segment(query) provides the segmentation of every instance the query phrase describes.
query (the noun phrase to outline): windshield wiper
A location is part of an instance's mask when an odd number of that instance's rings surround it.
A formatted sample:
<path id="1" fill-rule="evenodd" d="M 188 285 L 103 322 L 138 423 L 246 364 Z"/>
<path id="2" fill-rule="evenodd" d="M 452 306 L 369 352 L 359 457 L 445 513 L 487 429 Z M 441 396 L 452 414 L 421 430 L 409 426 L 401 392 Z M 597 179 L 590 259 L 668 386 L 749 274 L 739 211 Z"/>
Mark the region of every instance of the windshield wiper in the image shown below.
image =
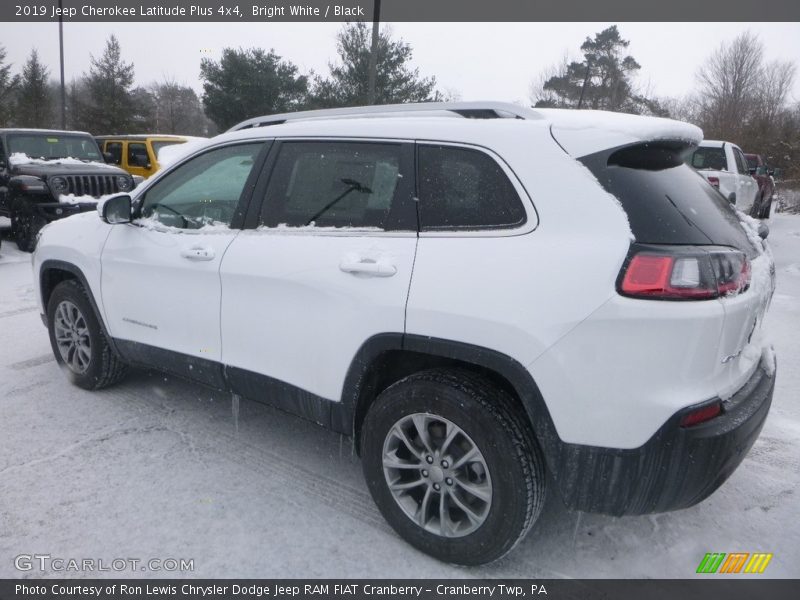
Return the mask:
<path id="1" fill-rule="evenodd" d="M 373 193 L 370 188 L 353 179 L 343 178 L 339 180 L 348 186 L 346 190 L 326 205 L 311 217 L 304 225 L 308 226 L 315 221 L 322 215 L 329 210 L 349 194 L 354 191 L 358 191 L 360 193 L 365 193 L 369 194 Z"/>

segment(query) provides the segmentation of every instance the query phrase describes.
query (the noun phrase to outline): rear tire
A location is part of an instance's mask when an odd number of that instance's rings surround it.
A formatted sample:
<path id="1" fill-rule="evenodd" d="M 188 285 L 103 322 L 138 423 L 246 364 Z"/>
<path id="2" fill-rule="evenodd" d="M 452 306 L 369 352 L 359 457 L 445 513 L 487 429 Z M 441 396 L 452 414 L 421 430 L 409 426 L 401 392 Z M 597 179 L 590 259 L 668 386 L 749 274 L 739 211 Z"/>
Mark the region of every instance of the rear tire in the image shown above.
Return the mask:
<path id="1" fill-rule="evenodd" d="M 373 498 L 386 519 L 399 535 L 416 548 L 442 561 L 465 565 L 478 565 L 493 561 L 507 554 L 524 536 L 538 517 L 544 503 L 545 489 L 544 459 L 524 414 L 520 414 L 509 395 L 481 376 L 465 370 L 436 369 L 412 375 L 394 384 L 380 394 L 368 411 L 362 429 L 363 471 Z"/>
<path id="2" fill-rule="evenodd" d="M 57 285 L 50 296 L 47 307 L 47 321 L 51 346 L 57 361 L 64 369 L 72 383 L 84 389 L 94 390 L 109 386 L 117 382 L 125 375 L 127 367 L 111 347 L 105 335 L 84 287 L 75 280 L 67 280 Z"/>

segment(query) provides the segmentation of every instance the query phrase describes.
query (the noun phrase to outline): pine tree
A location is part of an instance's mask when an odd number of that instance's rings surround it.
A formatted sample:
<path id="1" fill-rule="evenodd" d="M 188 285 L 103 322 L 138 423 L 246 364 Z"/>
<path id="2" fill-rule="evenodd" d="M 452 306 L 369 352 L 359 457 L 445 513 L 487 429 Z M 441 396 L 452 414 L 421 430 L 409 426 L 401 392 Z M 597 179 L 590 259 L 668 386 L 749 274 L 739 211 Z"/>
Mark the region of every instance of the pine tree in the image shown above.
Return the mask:
<path id="1" fill-rule="evenodd" d="M 272 51 L 266 52 L 261 49 L 240 49 L 224 48 L 220 62 L 204 58 L 201 63 L 201 77 L 204 81 L 203 104 L 207 115 L 222 131 L 243 120 L 261 115 L 295 110 L 303 105 L 308 89 L 308 81 L 306 76 L 298 74 L 298 68 L 288 60 L 284 60 Z"/>
<path id="2" fill-rule="evenodd" d="M 555 68 L 532 95 L 536 107 L 576 108 L 595 109 L 633 113 L 665 114 L 665 110 L 654 100 L 647 97 L 636 89 L 634 79 L 641 67 L 632 56 L 625 54 L 630 42 L 621 37 L 615 24 L 585 40 L 580 49 L 583 54 L 583 61 L 566 61 Z"/>
<path id="3" fill-rule="evenodd" d="M 45 128 L 52 126 L 53 114 L 53 100 L 49 83 L 49 70 L 40 62 L 37 50 L 33 49 L 23 69 L 17 93 L 16 112 L 14 118 L 15 125 L 22 127 Z"/>
<path id="4" fill-rule="evenodd" d="M 11 76 L 11 64 L 5 65 L 6 51 L 4 47 L 0 44 L 0 127 L 8 125 L 10 121 L 13 111 L 13 96 L 18 85 L 19 78 L 17 75 Z"/>
<path id="5" fill-rule="evenodd" d="M 135 101 L 132 91 L 134 79 L 134 67 L 132 63 L 126 63 L 122 60 L 120 45 L 115 36 L 111 35 L 108 40 L 103 55 L 98 59 L 92 56 L 89 74 L 83 77 L 87 92 L 83 98 L 76 99 L 73 126 L 97 134 L 129 133 L 137 120 Z"/>
<path id="6" fill-rule="evenodd" d="M 337 47 L 340 63 L 329 63 L 330 77 L 326 78 L 316 77 L 309 103 L 313 107 L 329 107 L 367 105 L 368 100 L 369 63 L 371 48 L 371 31 L 365 22 L 347 23 L 338 34 Z M 379 33 L 376 76 L 376 104 L 382 104 L 433 101 L 441 100 L 442 96 L 435 90 L 436 82 L 435 76 L 427 78 L 420 76 L 419 69 L 411 67 L 412 51 L 411 45 L 402 40 L 393 39 L 389 28 L 383 28 Z"/>

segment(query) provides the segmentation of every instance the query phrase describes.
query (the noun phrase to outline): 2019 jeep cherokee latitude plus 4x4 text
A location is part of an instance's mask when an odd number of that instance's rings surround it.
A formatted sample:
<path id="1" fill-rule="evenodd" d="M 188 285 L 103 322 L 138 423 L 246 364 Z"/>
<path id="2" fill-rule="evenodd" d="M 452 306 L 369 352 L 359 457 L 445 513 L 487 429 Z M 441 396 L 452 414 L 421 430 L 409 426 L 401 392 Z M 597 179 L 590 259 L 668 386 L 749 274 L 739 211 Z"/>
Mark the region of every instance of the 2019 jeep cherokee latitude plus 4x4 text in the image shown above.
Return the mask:
<path id="1" fill-rule="evenodd" d="M 156 367 L 255 400 L 266 401 L 356 438 L 369 490 L 386 519 L 409 543 L 445 561 L 477 565 L 507 553 L 538 518 L 548 480 L 569 507 L 621 516 L 690 507 L 712 493 L 736 468 L 758 435 L 771 403 L 775 362 L 760 330 L 773 290 L 774 267 L 761 239 L 747 230 L 724 198 L 682 161 L 703 135 L 693 126 L 666 120 L 594 112 L 534 110 L 499 104 L 456 103 L 301 113 L 252 120 L 192 151 L 129 195 L 106 200 L 97 215 L 79 215 L 46 227 L 34 257 L 35 280 L 55 355 L 75 384 L 92 390 L 116 382 L 128 364 Z"/>

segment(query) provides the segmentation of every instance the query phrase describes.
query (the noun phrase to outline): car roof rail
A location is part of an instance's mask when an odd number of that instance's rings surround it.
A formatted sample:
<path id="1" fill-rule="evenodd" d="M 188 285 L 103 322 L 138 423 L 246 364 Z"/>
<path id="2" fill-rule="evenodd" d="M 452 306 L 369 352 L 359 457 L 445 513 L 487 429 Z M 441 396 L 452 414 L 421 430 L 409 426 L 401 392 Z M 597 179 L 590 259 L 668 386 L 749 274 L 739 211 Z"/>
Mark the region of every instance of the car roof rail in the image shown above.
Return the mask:
<path id="1" fill-rule="evenodd" d="M 544 118 L 541 114 L 530 108 L 506 102 L 425 102 L 421 103 L 394 104 L 322 109 L 267 115 L 246 120 L 230 128 L 228 132 L 281 124 L 292 121 L 303 120 L 370 117 L 425 116 L 444 116 L 480 119 L 511 118 L 530 120 Z"/>

